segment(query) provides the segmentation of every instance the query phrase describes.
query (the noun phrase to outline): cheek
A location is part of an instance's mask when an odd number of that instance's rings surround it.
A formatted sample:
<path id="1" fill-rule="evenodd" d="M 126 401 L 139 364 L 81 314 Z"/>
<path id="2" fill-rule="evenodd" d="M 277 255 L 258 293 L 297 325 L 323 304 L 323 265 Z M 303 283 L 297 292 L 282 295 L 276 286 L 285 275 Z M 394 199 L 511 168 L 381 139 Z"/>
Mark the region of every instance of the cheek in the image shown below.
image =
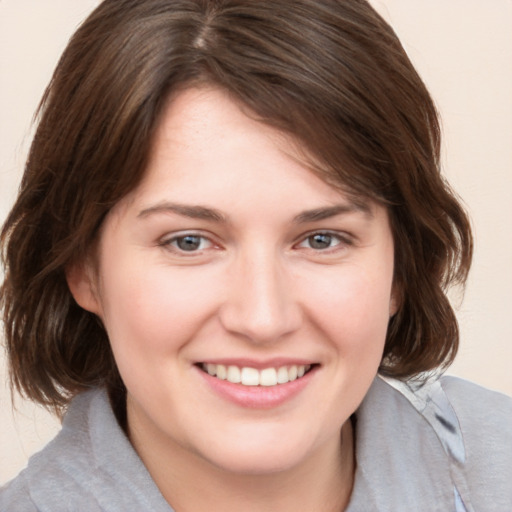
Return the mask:
<path id="1" fill-rule="evenodd" d="M 170 272 L 168 267 L 148 264 L 147 261 L 129 261 L 118 260 L 116 266 L 112 266 L 110 272 L 104 272 L 105 277 L 103 299 L 103 319 L 109 338 L 116 363 L 123 380 L 129 391 L 139 397 L 146 395 L 165 400 L 165 395 L 159 395 L 163 382 L 178 384 L 183 377 L 183 362 L 186 352 L 184 348 L 202 327 L 208 315 L 207 311 L 212 306 L 206 304 L 197 288 L 199 282 L 192 281 L 182 272 Z M 130 273 L 122 272 L 125 268 L 130 268 Z"/>
<path id="2" fill-rule="evenodd" d="M 324 279 L 316 279 L 310 283 L 311 297 L 310 303 L 315 309 L 314 315 L 318 323 L 329 336 L 347 352 L 353 352 L 355 356 L 364 357 L 367 351 L 380 350 L 384 343 L 389 319 L 389 312 L 391 296 L 392 270 L 383 269 L 370 272 L 365 267 L 350 265 L 340 271 L 328 276 Z"/>
<path id="3" fill-rule="evenodd" d="M 170 268 L 164 265 L 151 264 L 143 257 L 118 260 L 105 275 L 102 298 L 103 319 L 114 350 L 118 352 L 124 350 L 139 351 L 144 358 L 157 357 L 167 351 L 176 351 L 190 339 L 214 307 L 212 300 L 213 293 L 204 293 L 206 279 L 202 272 L 198 269 L 194 272 L 187 272 L 183 269 Z M 209 292 L 216 288 L 210 281 L 206 288 Z"/>

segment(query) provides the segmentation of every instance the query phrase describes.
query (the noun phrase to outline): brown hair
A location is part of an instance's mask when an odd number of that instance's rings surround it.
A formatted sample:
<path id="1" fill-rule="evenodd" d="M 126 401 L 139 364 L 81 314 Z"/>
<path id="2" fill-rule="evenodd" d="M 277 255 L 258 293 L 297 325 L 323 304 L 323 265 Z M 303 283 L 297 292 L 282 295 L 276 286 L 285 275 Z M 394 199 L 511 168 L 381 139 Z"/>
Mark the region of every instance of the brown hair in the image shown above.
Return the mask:
<path id="1" fill-rule="evenodd" d="M 124 389 L 101 321 L 75 303 L 66 284 L 65 269 L 89 253 L 108 210 L 141 182 L 158 118 L 169 95 L 190 84 L 205 83 L 223 88 L 263 122 L 278 128 L 303 144 L 317 173 L 337 187 L 387 206 L 395 242 L 395 285 L 401 306 L 390 322 L 380 373 L 403 378 L 444 366 L 453 360 L 458 344 L 458 325 L 445 293 L 446 286 L 465 282 L 471 261 L 472 239 L 467 216 L 439 172 L 440 133 L 436 110 L 427 91 L 389 25 L 363 0 L 105 0 L 79 28 L 64 53 L 40 104 L 38 128 L 32 144 L 18 198 L 1 232 L 2 255 L 6 273 L 0 296 L 12 382 L 21 393 L 49 407 L 60 409 L 78 392 L 91 386 L 107 386 L 112 394 Z"/>

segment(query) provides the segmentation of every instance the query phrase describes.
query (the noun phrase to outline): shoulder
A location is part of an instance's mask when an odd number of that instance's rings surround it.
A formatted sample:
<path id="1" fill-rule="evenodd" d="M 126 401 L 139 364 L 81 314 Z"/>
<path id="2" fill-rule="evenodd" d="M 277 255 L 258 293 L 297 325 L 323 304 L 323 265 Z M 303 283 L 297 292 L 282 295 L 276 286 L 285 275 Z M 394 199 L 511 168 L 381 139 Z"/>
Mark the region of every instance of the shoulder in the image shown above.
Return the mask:
<path id="1" fill-rule="evenodd" d="M 489 390 L 467 381 L 453 377 L 444 377 L 441 381 L 441 385 L 456 413 L 462 434 L 466 456 L 464 469 L 467 483 L 476 510 L 512 510 L 512 440 L 512 398 L 500 393 Z M 500 502 L 502 508 L 488 508 L 491 503 L 496 505 Z"/>
<path id="2" fill-rule="evenodd" d="M 466 453 L 467 468 L 471 473 L 489 477 L 501 475 L 507 475 L 508 481 L 512 481 L 512 398 L 501 393 L 495 392 L 465 380 L 453 377 L 443 377 L 440 381 L 442 388 L 455 412 L 459 424 Z"/>
<path id="3" fill-rule="evenodd" d="M 159 492 L 146 469 L 115 419 L 106 393 L 102 390 L 93 390 L 75 397 L 65 417 L 61 431 L 43 450 L 30 458 L 28 465 L 16 478 L 0 490 L 0 510 L 14 510 L 22 512 L 43 511 L 58 512 L 62 511 L 89 512 L 101 511 L 122 512 L 129 510 L 150 510 L 167 512 L 171 510 Z"/>
<path id="4" fill-rule="evenodd" d="M 26 468 L 13 480 L 0 489 L 0 510 L 13 510 L 26 512 L 38 510 L 50 510 L 54 507 L 59 507 L 63 510 L 72 510 L 66 502 L 68 496 L 84 496 L 84 489 L 81 483 L 81 477 L 94 471 L 94 465 L 89 433 L 90 425 L 89 419 L 91 404 L 98 399 L 98 391 L 83 394 L 74 399 L 65 417 L 62 429 L 53 440 L 45 446 L 42 450 L 31 457 Z M 91 507 L 91 511 L 100 509 Z"/>
<path id="5" fill-rule="evenodd" d="M 408 414 L 415 412 L 427 417 L 430 410 L 435 411 L 438 417 L 442 413 L 446 414 L 445 420 L 457 422 L 466 434 L 471 434 L 478 431 L 479 435 L 500 436 L 505 441 L 512 441 L 512 398 L 499 392 L 493 391 L 474 383 L 457 377 L 443 376 L 438 379 L 434 379 L 424 382 L 404 382 L 392 379 L 381 378 L 373 386 L 379 390 L 378 396 L 380 400 L 384 400 L 387 404 L 394 403 L 396 408 L 408 410 Z"/>
<path id="6" fill-rule="evenodd" d="M 427 435 L 435 434 L 446 455 L 446 462 L 455 488 L 465 503 L 471 503 L 475 510 L 503 511 L 512 509 L 512 411 L 512 398 L 460 378 L 445 376 L 420 385 L 409 382 L 402 382 L 387 380 L 381 384 L 388 384 L 381 392 L 381 397 L 389 404 L 394 404 L 395 409 L 406 410 L 405 417 L 417 416 L 422 419 L 421 426 L 417 431 L 418 440 L 425 439 Z"/>
<path id="7" fill-rule="evenodd" d="M 0 488 L 0 511 L 33 512 L 38 512 L 38 508 L 32 500 L 28 490 L 28 486 L 23 474 L 20 474 L 17 478 L 10 482 L 4 487 Z"/>
<path id="8" fill-rule="evenodd" d="M 512 398 L 506 395 L 486 388 L 469 381 L 460 378 L 448 376 L 443 376 L 440 381 L 442 387 L 455 409 L 461 422 L 468 427 L 480 427 L 493 426 L 492 431 L 502 431 L 506 437 L 512 437 Z"/>

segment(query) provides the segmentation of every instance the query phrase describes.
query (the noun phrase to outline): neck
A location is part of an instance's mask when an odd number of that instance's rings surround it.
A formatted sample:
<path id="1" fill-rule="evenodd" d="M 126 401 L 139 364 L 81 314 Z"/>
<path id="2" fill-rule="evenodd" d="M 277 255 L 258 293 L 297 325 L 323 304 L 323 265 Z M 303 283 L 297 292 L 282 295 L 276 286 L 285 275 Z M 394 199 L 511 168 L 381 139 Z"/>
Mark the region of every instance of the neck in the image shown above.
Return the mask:
<path id="1" fill-rule="evenodd" d="M 263 512 L 279 510 L 280 512 L 305 511 L 339 512 L 345 510 L 351 494 L 355 469 L 353 432 L 351 421 L 347 420 L 335 442 L 331 441 L 320 448 L 299 466 L 269 474 L 234 474 L 212 465 L 203 459 L 178 446 L 168 447 L 151 452 L 144 447 L 144 443 L 132 438 L 132 443 L 144 462 L 153 479 L 164 497 L 177 512 L 201 512 L 213 509 L 226 512 L 243 510 L 249 512 Z"/>

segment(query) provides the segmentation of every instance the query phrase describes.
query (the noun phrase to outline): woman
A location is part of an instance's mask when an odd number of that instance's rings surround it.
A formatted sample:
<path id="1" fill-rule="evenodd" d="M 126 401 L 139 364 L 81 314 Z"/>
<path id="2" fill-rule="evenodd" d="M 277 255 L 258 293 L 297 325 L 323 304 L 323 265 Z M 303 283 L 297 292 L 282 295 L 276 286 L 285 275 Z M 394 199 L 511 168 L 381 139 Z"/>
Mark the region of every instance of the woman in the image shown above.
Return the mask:
<path id="1" fill-rule="evenodd" d="M 459 380 L 438 377 L 457 353 L 458 327 L 444 290 L 450 285 L 464 283 L 471 262 L 472 240 L 467 216 L 439 173 L 439 127 L 433 102 L 389 26 L 364 1 L 225 1 L 105 0 L 80 27 L 64 53 L 41 105 L 39 126 L 29 156 L 20 195 L 2 230 L 5 268 L 2 301 L 12 382 L 27 397 L 65 414 L 62 431 L 0 495 L 1 510 L 211 510 L 509 510 L 512 506 L 509 485 L 512 461 L 511 400 Z"/>

